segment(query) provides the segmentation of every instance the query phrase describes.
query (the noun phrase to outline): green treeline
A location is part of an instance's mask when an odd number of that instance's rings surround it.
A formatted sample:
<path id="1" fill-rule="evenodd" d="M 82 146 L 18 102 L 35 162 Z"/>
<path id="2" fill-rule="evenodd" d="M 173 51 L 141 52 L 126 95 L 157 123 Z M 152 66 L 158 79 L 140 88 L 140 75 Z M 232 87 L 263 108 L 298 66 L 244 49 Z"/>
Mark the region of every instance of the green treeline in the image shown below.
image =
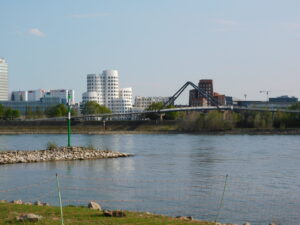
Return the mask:
<path id="1" fill-rule="evenodd" d="M 296 114 L 280 112 L 253 112 L 249 111 L 241 112 L 237 113 L 232 111 L 211 111 L 206 113 L 196 112 L 172 112 L 166 113 L 163 117 L 164 120 L 177 120 L 181 121 L 179 127 L 180 130 L 185 131 L 193 131 L 210 130 L 214 131 L 221 130 L 231 130 L 237 128 L 248 128 L 267 129 L 271 129 L 300 128 L 300 114 Z M 146 110 L 157 110 L 162 109 L 164 103 L 154 103 Z M 150 113 L 145 116 L 152 120 L 156 120 L 160 117 L 158 113 Z M 300 104 L 298 103 L 288 108 L 294 110 L 300 110 Z M 167 108 L 171 108 L 175 106 L 170 106 Z"/>
<path id="2" fill-rule="evenodd" d="M 0 104 L 0 119 L 5 120 L 12 120 L 17 119 L 23 117 L 23 118 L 28 119 L 32 119 L 56 117 L 60 117 L 67 116 L 67 106 L 63 104 L 60 104 L 50 107 L 44 111 L 39 108 L 40 107 L 32 108 L 30 107 L 26 108 L 25 114 L 22 116 L 19 110 L 14 110 L 10 108 L 4 107 L 4 106 Z M 77 115 L 77 112 L 73 109 L 71 109 L 71 114 L 73 115 Z"/>
<path id="3" fill-rule="evenodd" d="M 7 108 L 0 104 L 0 119 L 11 120 L 15 119 L 20 117 L 20 112 L 18 110 L 14 110 L 10 108 Z"/>
<path id="4" fill-rule="evenodd" d="M 14 110 L 10 108 L 7 108 L 3 107 L 0 103 L 0 119 L 7 120 L 11 120 L 19 118 L 32 119 L 49 118 L 58 117 L 62 117 L 67 116 L 68 112 L 67 106 L 64 104 L 59 104 L 48 108 L 44 111 L 42 110 L 38 107 L 30 107 L 26 108 L 25 114 L 21 116 L 21 114 L 19 110 Z M 111 110 L 104 106 L 100 105 L 95 102 L 91 101 L 86 103 L 83 107 L 82 112 L 84 114 L 96 114 L 111 113 Z M 79 113 L 71 107 L 71 116 L 75 116 Z"/>
<path id="5" fill-rule="evenodd" d="M 207 113 L 187 113 L 184 118 L 180 124 L 180 130 L 193 131 L 210 130 L 214 131 L 223 130 L 231 130 L 237 128 L 246 128 L 267 129 L 271 129 L 300 128 L 300 114 L 295 114 L 279 112 L 271 113 L 273 112 L 243 112 L 237 113 L 229 111 L 219 112 L 221 111 L 211 111 Z"/>

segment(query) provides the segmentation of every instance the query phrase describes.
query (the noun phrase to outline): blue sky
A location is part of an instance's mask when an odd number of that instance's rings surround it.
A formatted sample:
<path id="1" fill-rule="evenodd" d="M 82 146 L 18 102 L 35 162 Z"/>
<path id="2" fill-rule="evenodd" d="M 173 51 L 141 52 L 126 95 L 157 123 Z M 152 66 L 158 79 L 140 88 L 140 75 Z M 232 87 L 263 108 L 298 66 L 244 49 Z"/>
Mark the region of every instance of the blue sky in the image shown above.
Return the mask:
<path id="1" fill-rule="evenodd" d="M 296 0 L 149 0 L 88 0 L 84 1 L 74 0 L 65 1 L 61 0 L 42 1 L 38 0 L 0 0 L 0 57 L 4 57 L 9 62 L 9 72 L 10 90 L 21 90 L 41 88 L 73 88 L 76 92 L 76 100 L 81 100 L 81 93 L 86 90 L 86 73 L 99 73 L 105 69 L 119 69 L 121 87 L 133 87 L 134 95 L 149 96 L 168 96 L 172 94 L 188 80 L 197 83 L 199 79 L 214 79 L 215 91 L 243 99 L 246 93 L 248 99 L 263 99 L 267 96 L 258 92 L 262 90 L 270 90 L 270 96 L 277 96 L 285 94 L 300 97 L 300 62 L 300 1 Z M 187 102 L 186 94 L 180 101 Z"/>

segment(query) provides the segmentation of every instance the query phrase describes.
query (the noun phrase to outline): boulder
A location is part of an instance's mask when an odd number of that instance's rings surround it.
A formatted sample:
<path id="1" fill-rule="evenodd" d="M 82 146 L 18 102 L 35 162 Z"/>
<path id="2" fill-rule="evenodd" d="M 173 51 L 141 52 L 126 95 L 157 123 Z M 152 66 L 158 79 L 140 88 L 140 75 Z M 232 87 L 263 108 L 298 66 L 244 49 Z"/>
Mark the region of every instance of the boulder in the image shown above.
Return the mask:
<path id="1" fill-rule="evenodd" d="M 41 201 L 38 201 L 34 202 L 34 205 L 41 206 L 43 206 L 43 203 L 39 202 Z"/>
<path id="2" fill-rule="evenodd" d="M 191 216 L 177 216 L 176 218 L 184 220 L 193 220 L 193 217 Z"/>
<path id="3" fill-rule="evenodd" d="M 92 201 L 92 203 L 91 201 L 88 205 L 88 208 L 96 210 L 102 210 L 100 204 L 97 203 Z"/>
<path id="4" fill-rule="evenodd" d="M 104 216 L 109 217 L 124 217 L 126 216 L 125 212 L 124 212 L 121 210 L 104 210 L 103 212 Z"/>
<path id="5" fill-rule="evenodd" d="M 17 221 L 22 222 L 37 222 L 41 220 L 42 218 L 43 217 L 32 213 L 27 213 L 29 214 L 23 214 L 17 217 L 16 218 Z"/>
<path id="6" fill-rule="evenodd" d="M 23 204 L 23 201 L 21 200 L 14 200 L 9 203 L 16 204 Z"/>
<path id="7" fill-rule="evenodd" d="M 30 202 L 25 202 L 22 204 L 27 205 L 34 205 Z"/>

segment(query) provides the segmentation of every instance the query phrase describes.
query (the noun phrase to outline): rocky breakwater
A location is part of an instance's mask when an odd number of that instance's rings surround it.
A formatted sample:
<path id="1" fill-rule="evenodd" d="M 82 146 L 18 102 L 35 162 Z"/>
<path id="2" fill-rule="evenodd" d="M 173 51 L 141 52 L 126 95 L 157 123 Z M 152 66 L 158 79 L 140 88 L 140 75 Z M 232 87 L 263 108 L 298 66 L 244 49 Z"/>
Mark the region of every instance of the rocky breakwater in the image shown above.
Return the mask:
<path id="1" fill-rule="evenodd" d="M 56 148 L 47 150 L 19 151 L 6 151 L 0 152 L 0 164 L 26 163 L 42 162 L 51 161 L 79 160 L 96 159 L 111 158 L 126 157 L 133 156 L 129 154 L 117 152 L 105 150 L 100 150 L 83 147 L 58 147 Z"/>

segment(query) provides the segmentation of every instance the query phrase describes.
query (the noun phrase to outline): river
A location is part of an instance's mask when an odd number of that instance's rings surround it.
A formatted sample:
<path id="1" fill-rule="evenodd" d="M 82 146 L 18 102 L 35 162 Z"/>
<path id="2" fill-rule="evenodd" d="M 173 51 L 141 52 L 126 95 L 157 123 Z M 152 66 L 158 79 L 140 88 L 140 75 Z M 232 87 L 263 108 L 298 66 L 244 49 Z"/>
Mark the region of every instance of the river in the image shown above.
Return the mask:
<path id="1" fill-rule="evenodd" d="M 192 216 L 197 219 L 208 220 L 217 220 L 222 222 L 241 224 L 246 221 L 252 224 L 268 224 L 273 222 L 277 224 L 292 225 L 299 224 L 300 218 L 300 135 L 191 135 L 187 134 L 157 135 L 150 134 L 106 135 L 79 135 L 72 135 L 72 144 L 84 146 L 92 145 L 101 149 L 106 149 L 135 154 L 135 157 L 112 159 L 73 161 L 4 165 L 0 165 L 0 199 L 12 200 L 19 199 L 26 201 L 40 200 L 54 205 L 58 205 L 55 176 L 57 172 L 62 190 L 63 205 L 86 205 L 91 199 L 99 202 L 105 209 L 121 209 L 139 211 L 145 211 L 172 216 Z M 0 135 L 0 150 L 18 150 L 45 149 L 47 142 L 55 142 L 59 145 L 65 145 L 67 141 L 66 135 L 54 135 Z"/>

